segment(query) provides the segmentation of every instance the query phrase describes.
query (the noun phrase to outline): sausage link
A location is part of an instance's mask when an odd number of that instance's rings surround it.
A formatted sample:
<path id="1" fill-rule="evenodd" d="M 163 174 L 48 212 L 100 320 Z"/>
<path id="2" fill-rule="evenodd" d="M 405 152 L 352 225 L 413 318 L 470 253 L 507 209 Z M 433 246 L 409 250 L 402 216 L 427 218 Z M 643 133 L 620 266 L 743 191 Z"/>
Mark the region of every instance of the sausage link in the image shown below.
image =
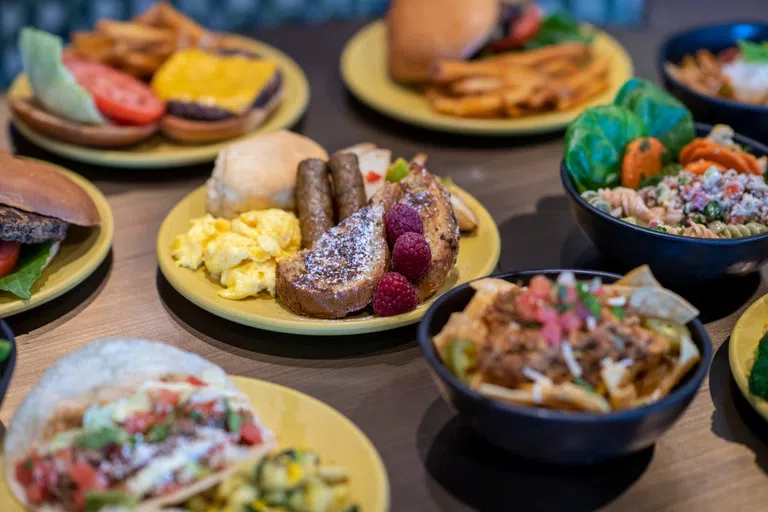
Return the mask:
<path id="1" fill-rule="evenodd" d="M 333 179 L 334 196 L 338 222 L 342 221 L 366 205 L 366 194 L 357 156 L 351 153 L 337 153 L 330 158 L 329 165 Z"/>
<path id="2" fill-rule="evenodd" d="M 297 206 L 299 217 L 303 248 L 311 248 L 319 237 L 333 226 L 333 208 L 330 183 L 324 160 L 312 158 L 301 161 L 298 167 L 296 189 Z"/>

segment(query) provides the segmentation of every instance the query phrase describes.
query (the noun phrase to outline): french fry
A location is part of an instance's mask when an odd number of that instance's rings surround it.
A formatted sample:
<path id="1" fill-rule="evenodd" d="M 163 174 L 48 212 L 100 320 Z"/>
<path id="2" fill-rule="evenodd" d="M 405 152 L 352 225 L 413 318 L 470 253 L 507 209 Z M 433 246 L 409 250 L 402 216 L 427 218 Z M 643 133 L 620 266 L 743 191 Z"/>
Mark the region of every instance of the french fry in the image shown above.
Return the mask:
<path id="1" fill-rule="evenodd" d="M 153 27 L 131 22 L 123 22 L 112 20 L 99 20 L 96 24 L 97 31 L 102 33 L 114 39 L 131 44 L 161 44 L 175 41 L 175 31 L 171 29 Z"/>
<path id="2" fill-rule="evenodd" d="M 458 80 L 450 84 L 449 89 L 453 95 L 466 95 L 481 94 L 499 90 L 504 86 L 504 82 L 500 77 L 486 76 L 474 76 Z"/>
<path id="3" fill-rule="evenodd" d="M 583 103 L 607 90 L 609 86 L 609 82 L 606 80 L 599 80 L 579 89 L 576 94 L 569 97 L 558 97 L 556 109 L 560 111 L 567 110 Z"/>
<path id="4" fill-rule="evenodd" d="M 558 59 L 581 60 L 589 58 L 591 54 L 591 49 L 589 45 L 573 42 L 559 44 L 543 47 L 538 49 L 521 52 L 504 54 L 492 58 L 497 62 L 506 65 L 528 66 L 533 67 L 537 66 L 549 61 Z"/>
<path id="5" fill-rule="evenodd" d="M 501 94 L 497 93 L 489 93 L 480 95 L 460 97 L 457 98 L 445 95 L 435 89 L 428 91 L 427 97 L 430 104 L 437 112 L 445 114 L 463 117 L 493 117 L 501 114 L 503 106 L 503 100 Z"/>
<path id="6" fill-rule="evenodd" d="M 501 76 L 507 71 L 506 67 L 497 61 L 487 60 L 472 62 L 445 59 L 438 62 L 432 71 L 432 82 L 439 84 L 449 83 L 464 78 L 478 76 L 487 76 L 496 77 Z"/>

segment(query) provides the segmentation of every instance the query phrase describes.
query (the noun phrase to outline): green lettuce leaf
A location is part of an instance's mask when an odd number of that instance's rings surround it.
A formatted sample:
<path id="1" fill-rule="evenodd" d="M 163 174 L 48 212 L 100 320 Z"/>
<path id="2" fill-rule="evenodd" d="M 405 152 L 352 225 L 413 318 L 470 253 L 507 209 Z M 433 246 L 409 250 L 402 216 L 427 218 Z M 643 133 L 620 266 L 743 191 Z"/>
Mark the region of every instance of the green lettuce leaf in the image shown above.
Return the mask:
<path id="1" fill-rule="evenodd" d="M 745 40 L 739 40 L 737 43 L 742 55 L 743 59 L 748 62 L 764 62 L 768 61 L 768 42 L 758 43 Z"/>
<path id="2" fill-rule="evenodd" d="M 525 49 L 534 49 L 546 46 L 575 41 L 575 42 L 588 43 L 592 41 L 593 35 L 590 31 L 578 23 L 575 19 L 565 12 L 554 12 L 543 19 L 538 32 L 533 39 L 525 43 Z"/>
<path id="3" fill-rule="evenodd" d="M 613 105 L 602 105 L 585 110 L 567 128 L 565 140 L 565 160 L 570 175 L 579 193 L 600 188 L 611 188 L 619 185 L 622 159 L 627 144 L 636 138 L 647 135 L 645 127 L 640 119 L 632 112 L 625 108 Z"/>
<path id="4" fill-rule="evenodd" d="M 666 162 L 676 161 L 680 150 L 695 137 L 695 128 L 692 114 L 680 101 L 654 84 L 642 78 L 633 78 L 624 84 L 614 100 L 614 104 L 628 109 L 638 116 L 647 128 L 648 134 L 662 142 L 667 150 L 664 156 Z"/>
<path id="5" fill-rule="evenodd" d="M 41 244 L 27 245 L 23 245 L 21 254 L 15 270 L 11 273 L 1 278 L 0 279 L 0 291 L 4 291 L 9 292 L 23 299 L 31 299 L 31 288 L 37 280 L 41 276 L 43 268 L 51 252 L 52 242 L 46 242 Z"/>

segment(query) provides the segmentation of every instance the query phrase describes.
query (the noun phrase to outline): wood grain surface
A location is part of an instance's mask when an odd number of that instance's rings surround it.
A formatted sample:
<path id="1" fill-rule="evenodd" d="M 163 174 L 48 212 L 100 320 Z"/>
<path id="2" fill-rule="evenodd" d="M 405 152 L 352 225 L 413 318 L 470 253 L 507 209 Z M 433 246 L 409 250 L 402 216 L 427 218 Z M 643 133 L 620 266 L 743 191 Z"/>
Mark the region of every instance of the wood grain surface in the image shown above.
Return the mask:
<path id="1" fill-rule="evenodd" d="M 586 469 L 552 468 L 515 460 L 491 448 L 460 423 L 439 396 L 416 345 L 414 328 L 356 337 L 318 338 L 276 334 L 242 327 L 210 315 L 180 297 L 160 275 L 155 258 L 155 237 L 163 217 L 177 201 L 204 181 L 212 166 L 162 171 L 124 171 L 90 167 L 51 156 L 36 149 L 10 129 L 4 102 L 0 111 L 4 147 L 64 165 L 92 179 L 108 197 L 115 214 L 116 234 L 111 256 L 82 286 L 50 304 L 7 320 L 18 336 L 19 350 L 16 372 L 0 413 L 6 423 L 25 394 L 52 362 L 92 339 L 109 336 L 138 337 L 164 341 L 198 353 L 233 373 L 273 381 L 315 396 L 341 411 L 363 429 L 380 451 L 390 475 L 393 511 L 478 510 L 582 510 L 641 511 L 766 510 L 768 504 L 766 426 L 740 398 L 728 371 L 727 341 L 736 319 L 748 304 L 768 290 L 760 275 L 716 289 L 684 291 L 700 307 L 716 350 L 710 373 L 690 408 L 672 430 L 652 449 L 605 465 Z M 298 129 L 330 150 L 369 140 L 407 157 L 421 150 L 430 153 L 430 169 L 448 176 L 483 202 L 497 221 L 503 240 L 501 270 L 552 267 L 610 268 L 595 253 L 578 228 L 568 208 L 557 174 L 563 134 L 527 139 L 478 139 L 446 136 L 410 128 L 376 115 L 348 96 L 339 78 L 337 58 L 344 43 L 363 24 L 346 22 L 303 28 L 287 28 L 251 34 L 284 50 L 300 63 L 310 79 L 313 100 Z M 662 36 L 685 25 L 718 20 L 723 14 L 721 1 L 650 2 L 647 26 L 631 30 L 610 30 L 632 54 L 638 74 L 655 79 L 655 53 Z M 728 1 L 728 18 L 757 16 L 760 2 Z"/>

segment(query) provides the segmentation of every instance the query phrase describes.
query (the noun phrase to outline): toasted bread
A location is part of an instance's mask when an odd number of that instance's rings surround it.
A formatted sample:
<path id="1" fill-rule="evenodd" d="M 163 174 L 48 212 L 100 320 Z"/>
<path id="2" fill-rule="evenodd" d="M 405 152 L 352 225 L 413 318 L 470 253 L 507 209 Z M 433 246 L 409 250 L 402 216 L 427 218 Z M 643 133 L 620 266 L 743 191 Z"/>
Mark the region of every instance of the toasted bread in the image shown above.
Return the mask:
<path id="1" fill-rule="evenodd" d="M 385 210 L 381 205 L 375 204 L 361 209 L 321 236 L 312 249 L 302 251 L 292 257 L 280 261 L 277 267 L 276 290 L 277 297 L 285 306 L 296 314 L 319 318 L 340 318 L 366 307 L 372 299 L 377 283 L 389 267 L 390 256 L 385 233 Z"/>
<path id="2" fill-rule="evenodd" d="M 401 190 L 398 200 L 415 208 L 421 215 L 424 226 L 424 236 L 431 250 L 432 260 L 430 269 L 426 276 L 416 283 L 420 302 L 432 296 L 446 281 L 456 263 L 459 247 L 459 229 L 451 202 L 451 195 L 425 168 L 412 161 L 409 170 L 409 175 L 399 182 Z"/>

